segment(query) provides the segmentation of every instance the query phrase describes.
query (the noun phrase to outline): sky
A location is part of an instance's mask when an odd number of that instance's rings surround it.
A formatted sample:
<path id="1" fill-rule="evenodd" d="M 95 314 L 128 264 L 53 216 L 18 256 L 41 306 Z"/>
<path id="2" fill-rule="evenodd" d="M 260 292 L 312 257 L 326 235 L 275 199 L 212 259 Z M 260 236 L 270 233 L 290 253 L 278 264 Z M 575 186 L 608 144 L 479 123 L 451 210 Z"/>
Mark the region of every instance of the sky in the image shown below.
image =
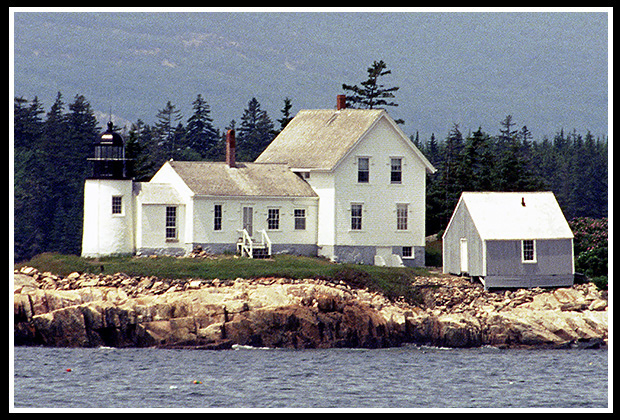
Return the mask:
<path id="1" fill-rule="evenodd" d="M 113 121 L 120 126 L 139 120 L 154 125 L 157 113 L 169 101 L 181 111 L 184 123 L 192 114 L 191 104 L 199 93 L 208 102 L 216 128 L 222 129 L 234 119 L 238 123 L 251 98 L 255 97 L 276 125 L 286 96 L 292 100 L 293 110 L 334 108 L 343 84 L 359 84 L 367 78 L 367 69 L 375 60 L 383 60 L 392 73 L 379 79 L 387 87 L 399 86 L 395 99 L 399 106 L 386 108 L 391 117 L 404 119 L 403 131 L 424 141 L 433 134 L 443 140 L 456 123 L 465 135 L 481 127 L 486 133 L 497 134 L 504 116 L 511 114 L 518 128 L 526 125 L 537 141 L 546 136 L 551 139 L 561 129 L 605 138 L 609 131 L 609 21 L 612 8 L 572 9 L 474 9 L 352 9 L 201 9 L 197 12 L 180 9 L 67 9 L 11 8 L 10 101 L 15 95 L 30 100 L 37 96 L 47 112 L 59 91 L 67 105 L 79 94 L 86 97 L 103 125 L 111 111 Z"/>

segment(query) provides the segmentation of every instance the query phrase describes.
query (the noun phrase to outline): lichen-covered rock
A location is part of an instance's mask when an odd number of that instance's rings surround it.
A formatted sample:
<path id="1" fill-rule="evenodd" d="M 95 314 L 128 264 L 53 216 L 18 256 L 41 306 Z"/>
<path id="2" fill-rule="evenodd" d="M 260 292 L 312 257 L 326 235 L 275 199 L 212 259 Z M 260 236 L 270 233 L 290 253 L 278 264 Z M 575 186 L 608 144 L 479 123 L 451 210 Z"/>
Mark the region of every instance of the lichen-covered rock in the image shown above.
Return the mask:
<path id="1" fill-rule="evenodd" d="M 228 348 L 234 344 L 271 347 L 305 348 L 364 347 L 370 348 L 396 346 L 406 342 L 448 347 L 505 346 L 572 346 L 584 347 L 604 345 L 607 339 L 607 295 L 590 284 L 552 290 L 539 289 L 490 292 L 459 278 L 446 276 L 417 278 L 414 283 L 422 297 L 423 304 L 417 305 L 391 301 L 381 294 L 321 280 L 260 279 L 227 281 L 211 280 L 167 281 L 151 277 L 132 278 L 123 274 L 99 275 L 73 273 L 65 278 L 23 267 L 14 277 L 14 336 L 16 345 L 146 347 L 150 346 L 217 349 Z"/>

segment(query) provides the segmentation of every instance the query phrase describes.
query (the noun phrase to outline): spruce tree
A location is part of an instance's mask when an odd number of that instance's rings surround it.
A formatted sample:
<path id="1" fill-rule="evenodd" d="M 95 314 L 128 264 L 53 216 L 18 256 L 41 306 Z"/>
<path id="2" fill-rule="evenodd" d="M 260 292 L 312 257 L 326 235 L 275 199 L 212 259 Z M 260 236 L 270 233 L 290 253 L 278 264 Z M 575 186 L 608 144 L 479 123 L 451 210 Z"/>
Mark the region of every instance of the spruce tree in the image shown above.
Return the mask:
<path id="1" fill-rule="evenodd" d="M 209 106 L 205 99 L 203 99 L 202 95 L 198 94 L 196 100 L 192 103 L 193 115 L 188 119 L 186 131 L 186 145 L 192 150 L 198 153 L 202 159 L 208 159 L 212 160 L 216 157 L 217 151 L 216 147 L 219 135 L 213 125 L 213 121 L 211 117 L 211 111 Z"/>
<path id="2" fill-rule="evenodd" d="M 282 110 L 281 109 L 282 118 L 276 120 L 280 123 L 280 127 L 279 131 L 282 131 L 286 126 L 293 118 L 291 114 L 292 103 L 290 98 L 286 97 L 284 100 L 284 106 Z"/>
<path id="3" fill-rule="evenodd" d="M 157 120 L 155 127 L 155 133 L 157 140 L 157 144 L 159 148 L 157 151 L 158 159 L 156 159 L 162 163 L 166 160 L 175 158 L 178 153 L 177 142 L 178 138 L 177 123 L 181 120 L 182 116 L 179 109 L 169 101 L 168 101 L 163 109 L 159 110 L 156 116 Z"/>
<path id="4" fill-rule="evenodd" d="M 367 69 L 368 79 L 360 83 L 361 86 L 355 85 L 342 84 L 343 90 L 347 91 L 347 106 L 353 108 L 371 109 L 382 108 L 388 106 L 398 106 L 398 104 L 390 99 L 395 98 L 394 93 L 399 90 L 399 87 L 394 87 L 386 88 L 385 85 L 379 83 L 379 78 L 386 75 L 391 74 L 391 70 L 387 70 L 387 64 L 382 60 L 372 62 L 374 63 Z M 400 124 L 405 122 L 401 119 L 395 121 Z"/>
<path id="5" fill-rule="evenodd" d="M 242 117 L 240 126 L 237 132 L 237 153 L 238 161 L 243 161 L 250 162 L 255 160 L 269 144 L 273 138 L 273 132 L 274 126 L 267 113 L 261 109 L 260 104 L 256 98 L 252 98 L 248 104 L 248 108 L 245 109 Z"/>

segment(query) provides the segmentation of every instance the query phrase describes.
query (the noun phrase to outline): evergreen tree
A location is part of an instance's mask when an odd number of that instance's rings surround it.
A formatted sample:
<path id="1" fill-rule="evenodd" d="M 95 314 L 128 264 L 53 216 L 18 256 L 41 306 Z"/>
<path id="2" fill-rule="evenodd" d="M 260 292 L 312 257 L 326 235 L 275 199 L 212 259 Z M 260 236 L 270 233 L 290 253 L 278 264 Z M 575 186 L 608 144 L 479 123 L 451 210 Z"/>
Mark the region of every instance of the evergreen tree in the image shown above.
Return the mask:
<path id="1" fill-rule="evenodd" d="M 17 262 L 26 259 L 43 251 L 44 247 L 45 225 L 39 222 L 44 215 L 40 204 L 45 195 L 42 190 L 40 169 L 43 163 L 42 159 L 41 146 L 43 123 L 41 116 L 44 112 L 41 105 L 36 96 L 29 105 L 25 98 L 15 98 L 14 113 L 14 231 L 14 257 Z"/>
<path id="2" fill-rule="evenodd" d="M 454 124 L 446 139 L 444 151 L 444 160 L 440 166 L 441 170 L 439 189 L 446 207 L 439 213 L 439 219 L 444 229 L 447 224 L 454 208 L 456 205 L 463 189 L 464 168 L 462 163 L 463 137 L 458 124 Z"/>
<path id="3" fill-rule="evenodd" d="M 281 109 L 282 118 L 276 120 L 280 123 L 280 127 L 279 131 L 282 131 L 286 126 L 293 118 L 291 114 L 292 103 L 290 98 L 286 97 L 284 100 L 284 106 L 282 110 Z"/>
<path id="4" fill-rule="evenodd" d="M 156 114 L 157 121 L 155 125 L 155 133 L 156 143 L 159 148 L 152 152 L 157 152 L 158 157 L 157 161 L 162 162 L 169 159 L 175 159 L 178 152 L 178 141 L 179 133 L 177 129 L 177 123 L 181 120 L 182 116 L 179 110 L 169 100 L 164 108 L 158 111 L 157 116 Z"/>
<path id="5" fill-rule="evenodd" d="M 237 133 L 237 153 L 238 161 L 243 161 L 250 162 L 255 160 L 269 144 L 273 138 L 273 132 L 274 126 L 266 112 L 261 109 L 260 104 L 255 97 L 248 102 L 248 107 L 241 118 L 241 123 Z"/>
<path id="6" fill-rule="evenodd" d="M 199 93 L 192 105 L 194 111 L 187 123 L 186 144 L 190 149 L 198 153 L 202 159 L 214 159 L 217 153 L 216 146 L 218 141 L 219 135 L 213 125 L 213 121 L 210 115 L 210 107 Z"/>
<path id="7" fill-rule="evenodd" d="M 466 139 L 463 151 L 461 174 L 466 175 L 462 177 L 462 186 L 464 191 L 491 191 L 495 189 L 494 155 L 491 150 L 491 140 L 489 135 L 483 132 L 481 126 L 479 129 Z"/>
<path id="8" fill-rule="evenodd" d="M 152 129 L 149 125 L 144 123 L 140 118 L 137 122 L 132 124 L 125 140 L 125 154 L 127 159 L 132 159 L 133 173 L 136 181 L 145 182 L 149 180 L 157 171 L 156 162 L 152 159 L 153 155 L 148 151 L 152 147 L 153 139 Z"/>
<path id="9" fill-rule="evenodd" d="M 371 109 L 382 108 L 388 106 L 398 106 L 398 104 L 390 99 L 395 97 L 394 92 L 398 91 L 400 87 L 394 87 L 386 88 L 385 85 L 379 83 L 379 78 L 386 75 L 391 74 L 391 70 L 387 70 L 387 64 L 382 60 L 372 62 L 374 63 L 367 69 L 368 79 L 360 83 L 361 86 L 355 85 L 342 84 L 342 89 L 351 93 L 347 95 L 347 106 L 354 108 Z M 401 118 L 395 121 L 400 124 L 405 123 Z"/>

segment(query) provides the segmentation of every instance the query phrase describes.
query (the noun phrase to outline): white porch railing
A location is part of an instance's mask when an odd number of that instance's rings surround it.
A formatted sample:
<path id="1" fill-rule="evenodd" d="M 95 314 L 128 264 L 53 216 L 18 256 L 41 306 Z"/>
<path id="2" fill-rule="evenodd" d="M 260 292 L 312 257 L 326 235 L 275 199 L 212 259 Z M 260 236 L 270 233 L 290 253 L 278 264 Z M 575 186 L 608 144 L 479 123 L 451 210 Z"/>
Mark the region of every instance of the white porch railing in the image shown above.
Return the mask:
<path id="1" fill-rule="evenodd" d="M 267 233 L 264 229 L 259 231 L 260 235 L 260 241 L 255 241 L 249 234 L 246 229 L 238 230 L 241 235 L 241 241 L 237 243 L 237 249 L 241 256 L 246 256 L 250 258 L 254 258 L 254 251 L 257 249 L 263 249 L 267 251 L 267 256 L 271 256 L 272 243 Z"/>

